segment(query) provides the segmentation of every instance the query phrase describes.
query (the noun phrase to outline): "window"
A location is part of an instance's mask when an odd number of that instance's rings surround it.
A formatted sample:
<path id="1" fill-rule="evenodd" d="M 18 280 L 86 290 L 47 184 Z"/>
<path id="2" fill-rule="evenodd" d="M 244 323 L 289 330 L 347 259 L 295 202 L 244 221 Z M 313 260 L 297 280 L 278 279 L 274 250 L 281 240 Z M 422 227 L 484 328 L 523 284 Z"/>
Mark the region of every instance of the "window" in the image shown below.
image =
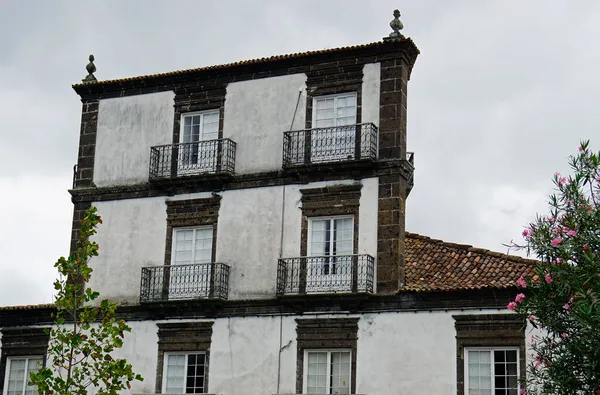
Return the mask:
<path id="1" fill-rule="evenodd" d="M 211 225 L 207 227 L 188 228 L 174 229 L 174 238 L 172 260 L 173 265 L 193 264 L 202 263 L 210 263 L 212 260 L 213 229 Z"/>
<path id="2" fill-rule="evenodd" d="M 316 162 L 321 161 L 342 160 L 354 157 L 355 150 L 356 132 L 357 98 L 356 92 L 318 97 L 313 99 L 313 128 L 317 128 L 312 133 L 311 139 L 312 143 L 311 161 Z"/>
<path id="3" fill-rule="evenodd" d="M 351 350 L 307 350 L 305 353 L 305 366 L 304 393 L 315 394 L 350 394 L 351 364 Z"/>
<path id="4" fill-rule="evenodd" d="M 306 292 L 316 292 L 325 287 L 329 291 L 350 291 L 352 282 L 353 248 L 354 233 L 352 216 L 345 216 L 341 217 L 319 218 L 310 218 L 309 223 L 308 254 Z"/>
<path id="5" fill-rule="evenodd" d="M 37 394 L 37 388 L 28 385 L 30 373 L 37 371 L 42 363 L 43 358 L 39 356 L 35 357 L 8 357 L 7 364 L 6 380 L 4 385 L 5 391 L 5 395 L 33 395 Z"/>
<path id="6" fill-rule="evenodd" d="M 519 350 L 516 348 L 497 349 L 479 348 L 465 348 L 465 395 L 517 395 L 519 391 L 518 381 L 519 377 Z"/>
<path id="7" fill-rule="evenodd" d="M 180 164 L 178 170 L 183 173 L 189 172 L 206 171 L 216 171 L 218 153 L 217 150 L 218 146 L 214 141 L 210 141 L 218 138 L 219 123 L 219 110 L 215 111 L 207 111 L 182 115 L 180 142 L 183 144 L 180 151 Z"/>
<path id="8" fill-rule="evenodd" d="M 341 126 L 356 124 L 357 96 L 354 92 L 350 93 L 324 96 L 314 98 L 313 105 L 314 112 L 313 121 L 313 128 Z"/>
<path id="9" fill-rule="evenodd" d="M 164 385 L 163 392 L 167 394 L 202 393 L 206 392 L 205 384 L 206 372 L 206 354 L 202 352 L 196 353 L 165 353 L 166 362 L 164 367 L 163 380 Z"/>

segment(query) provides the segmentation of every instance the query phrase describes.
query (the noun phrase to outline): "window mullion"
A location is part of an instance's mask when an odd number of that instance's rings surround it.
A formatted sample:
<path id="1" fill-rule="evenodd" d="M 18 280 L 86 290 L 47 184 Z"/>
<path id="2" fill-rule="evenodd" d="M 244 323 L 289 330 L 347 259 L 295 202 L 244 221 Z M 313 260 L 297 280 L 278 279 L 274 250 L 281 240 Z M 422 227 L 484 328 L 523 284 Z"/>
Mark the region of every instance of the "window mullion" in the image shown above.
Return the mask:
<path id="1" fill-rule="evenodd" d="M 495 392 L 495 357 L 494 350 L 490 350 L 490 357 L 491 369 L 490 367 L 491 376 L 490 380 L 491 384 L 491 388 L 492 392 Z"/>
<path id="2" fill-rule="evenodd" d="M 195 257 L 196 249 L 196 240 L 197 234 L 196 236 L 197 229 L 192 229 L 192 243 L 191 260 L 190 264 L 194 264 L 196 261 Z"/>
<path id="3" fill-rule="evenodd" d="M 183 376 L 183 381 L 181 384 L 182 392 L 183 394 L 187 393 L 186 388 L 187 376 L 188 368 L 188 364 L 189 358 L 188 354 L 184 354 L 185 356 L 185 362 Z"/>
<path id="4" fill-rule="evenodd" d="M 331 394 L 332 386 L 331 367 L 332 360 L 331 355 L 331 351 L 327 351 L 327 376 L 326 374 L 327 381 L 327 394 Z"/>

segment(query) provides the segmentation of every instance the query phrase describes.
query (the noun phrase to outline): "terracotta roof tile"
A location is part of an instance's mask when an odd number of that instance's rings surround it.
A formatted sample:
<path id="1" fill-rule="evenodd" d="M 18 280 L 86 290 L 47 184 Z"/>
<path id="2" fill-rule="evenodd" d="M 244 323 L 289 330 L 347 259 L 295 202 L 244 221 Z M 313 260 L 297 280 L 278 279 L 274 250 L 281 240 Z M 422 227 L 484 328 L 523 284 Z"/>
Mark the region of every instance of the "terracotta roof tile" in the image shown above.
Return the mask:
<path id="1" fill-rule="evenodd" d="M 532 274 L 536 261 L 516 256 L 504 254 L 462 244 L 451 243 L 412 233 L 406 232 L 406 285 L 401 291 L 448 291 L 491 288 L 504 288 L 516 286 L 516 280 L 522 275 L 528 276 Z"/>

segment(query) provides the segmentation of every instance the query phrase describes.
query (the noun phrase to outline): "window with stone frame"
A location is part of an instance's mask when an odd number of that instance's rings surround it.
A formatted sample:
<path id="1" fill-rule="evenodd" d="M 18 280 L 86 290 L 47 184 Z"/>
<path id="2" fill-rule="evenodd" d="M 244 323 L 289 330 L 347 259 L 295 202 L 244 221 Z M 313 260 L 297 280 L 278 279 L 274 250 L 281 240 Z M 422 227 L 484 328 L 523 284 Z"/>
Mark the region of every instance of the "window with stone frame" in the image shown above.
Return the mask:
<path id="1" fill-rule="evenodd" d="M 200 393 L 207 393 L 209 386 L 208 375 L 213 322 L 203 321 L 199 322 L 158 323 L 158 359 L 156 389 L 156 393 L 173 394 Z"/>
<path id="2" fill-rule="evenodd" d="M 457 395 L 518 395 L 520 390 L 519 381 L 524 378 L 525 370 L 525 322 L 515 314 L 481 314 L 479 315 L 454 315 L 455 323 L 457 347 Z"/>
<path id="3" fill-rule="evenodd" d="M 308 394 L 356 394 L 356 374 L 358 318 L 332 318 L 330 319 L 296 319 L 297 327 L 297 371 L 296 392 Z"/>
<path id="4" fill-rule="evenodd" d="M 38 369 L 45 364 L 45 356 L 47 351 L 49 336 L 43 328 L 22 328 L 18 329 L 4 329 L 1 331 L 2 337 L 2 350 L 0 360 L 0 393 L 4 395 L 14 395 L 37 394 L 37 390 L 27 385 L 29 378 L 29 373 Z"/>

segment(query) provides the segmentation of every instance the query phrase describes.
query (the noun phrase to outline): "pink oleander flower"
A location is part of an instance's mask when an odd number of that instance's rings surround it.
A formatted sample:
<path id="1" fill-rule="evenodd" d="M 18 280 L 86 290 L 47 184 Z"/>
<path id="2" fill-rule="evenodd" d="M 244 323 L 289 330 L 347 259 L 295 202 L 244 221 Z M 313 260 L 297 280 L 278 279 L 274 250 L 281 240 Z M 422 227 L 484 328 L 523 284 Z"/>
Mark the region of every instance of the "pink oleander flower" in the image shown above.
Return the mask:
<path id="1" fill-rule="evenodd" d="M 567 311 L 569 311 L 571 309 L 571 305 L 570 307 L 569 303 L 565 303 L 563 306 L 563 309 Z"/>
<path id="2" fill-rule="evenodd" d="M 564 260 L 560 257 L 558 257 L 556 260 L 557 263 L 560 263 Z"/>
<path id="3" fill-rule="evenodd" d="M 563 239 L 561 238 L 554 238 L 551 242 L 551 246 L 554 247 L 556 247 L 562 243 Z"/>
<path id="4" fill-rule="evenodd" d="M 590 247 L 589 247 L 588 243 L 586 243 L 583 245 L 583 249 L 587 251 L 587 249 L 588 251 Z"/>
<path id="5" fill-rule="evenodd" d="M 519 293 L 517 296 L 516 294 L 515 301 L 517 304 L 522 303 L 522 302 L 525 298 L 525 295 L 523 293 Z"/>
<path id="6" fill-rule="evenodd" d="M 578 149 L 579 152 L 582 152 L 584 150 L 582 146 L 579 146 Z"/>
<path id="7" fill-rule="evenodd" d="M 550 284 L 554 281 L 553 280 L 550 274 L 548 273 L 546 273 L 544 279 L 545 277 L 545 280 L 547 284 Z"/>
<path id="8" fill-rule="evenodd" d="M 522 233 L 522 235 L 524 238 L 528 236 L 530 234 L 530 230 L 528 229 L 524 229 Z"/>
<path id="9" fill-rule="evenodd" d="M 550 349 L 554 348 L 553 347 L 553 343 L 551 342 L 549 342 L 548 347 Z"/>
<path id="10" fill-rule="evenodd" d="M 567 333 L 563 333 L 559 336 L 561 336 L 562 339 L 563 337 L 563 339 L 568 337 L 568 334 Z"/>
<path id="11" fill-rule="evenodd" d="M 549 216 L 548 219 L 549 222 L 554 222 L 555 218 L 554 216 Z"/>
<path id="12" fill-rule="evenodd" d="M 526 282 L 525 281 L 523 276 L 522 276 L 515 282 L 522 288 L 526 288 L 527 286 Z"/>
<path id="13" fill-rule="evenodd" d="M 574 299 L 574 297 L 571 297 L 568 302 L 568 303 L 572 303 Z"/>
<path id="14" fill-rule="evenodd" d="M 567 233 L 568 236 L 572 237 L 577 235 L 577 232 L 573 230 L 569 230 Z"/>
<path id="15" fill-rule="evenodd" d="M 532 314 L 531 316 L 530 314 L 529 319 L 531 322 L 535 322 L 535 318 Z M 534 340 L 533 335 L 532 337 L 532 343 Z"/>
<path id="16" fill-rule="evenodd" d="M 567 179 L 564 177 L 559 177 L 558 180 L 558 184 L 562 186 L 563 185 L 566 183 Z"/>
<path id="17" fill-rule="evenodd" d="M 517 305 L 517 303 L 513 301 L 514 302 L 510 302 L 507 306 L 507 309 L 513 311 L 516 309 Z"/>
<path id="18" fill-rule="evenodd" d="M 520 395 L 527 395 L 527 390 L 523 389 L 520 390 Z"/>

